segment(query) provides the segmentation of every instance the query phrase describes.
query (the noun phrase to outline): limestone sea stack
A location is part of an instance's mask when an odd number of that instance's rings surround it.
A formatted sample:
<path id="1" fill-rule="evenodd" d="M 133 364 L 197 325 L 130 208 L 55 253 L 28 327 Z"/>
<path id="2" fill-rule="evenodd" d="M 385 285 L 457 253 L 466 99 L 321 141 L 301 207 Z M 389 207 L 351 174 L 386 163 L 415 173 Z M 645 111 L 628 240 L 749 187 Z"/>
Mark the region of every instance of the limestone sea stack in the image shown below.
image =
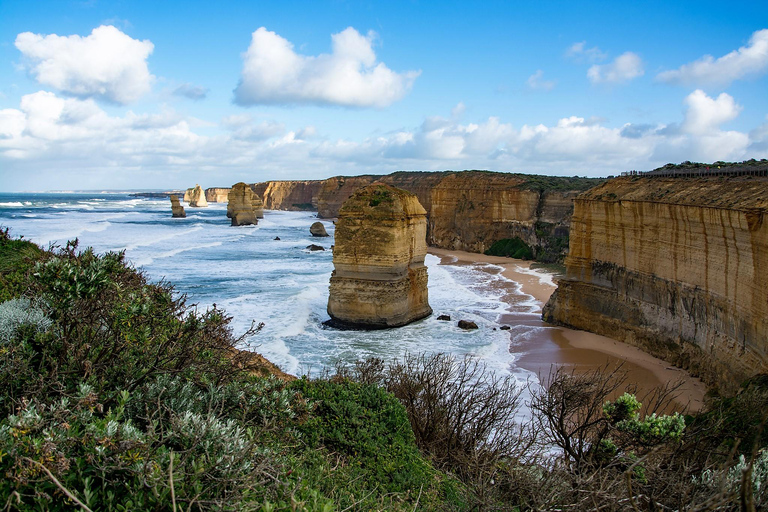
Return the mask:
<path id="1" fill-rule="evenodd" d="M 239 182 L 232 186 L 229 192 L 228 199 L 227 216 L 231 218 L 231 226 L 253 225 L 258 223 L 257 219 L 254 212 L 252 202 L 252 192 L 250 186 L 243 182 Z"/>
<path id="2" fill-rule="evenodd" d="M 177 218 L 183 218 L 187 216 L 183 207 L 180 203 L 178 196 L 172 193 L 169 197 L 170 197 L 172 212 L 172 217 Z"/>
<path id="3" fill-rule="evenodd" d="M 190 207 L 207 207 L 208 203 L 205 197 L 205 193 L 198 183 L 189 193 L 188 203 Z"/>
<path id="4" fill-rule="evenodd" d="M 310 227 L 310 232 L 313 237 L 327 237 L 329 236 L 323 224 L 319 221 L 313 223 Z"/>
<path id="5" fill-rule="evenodd" d="M 380 183 L 374 183 L 358 190 L 341 207 L 336 224 L 333 258 L 334 268 L 330 281 L 330 294 L 327 311 L 331 318 L 329 324 L 337 327 L 363 329 L 377 329 L 401 326 L 428 316 L 433 312 L 428 303 L 427 272 L 424 262 L 426 251 L 426 212 L 414 194 Z"/>
<path id="6" fill-rule="evenodd" d="M 257 193 L 253 192 L 253 188 L 249 187 L 252 191 L 252 207 L 255 215 L 257 219 L 264 218 L 264 203 L 261 197 Z"/>

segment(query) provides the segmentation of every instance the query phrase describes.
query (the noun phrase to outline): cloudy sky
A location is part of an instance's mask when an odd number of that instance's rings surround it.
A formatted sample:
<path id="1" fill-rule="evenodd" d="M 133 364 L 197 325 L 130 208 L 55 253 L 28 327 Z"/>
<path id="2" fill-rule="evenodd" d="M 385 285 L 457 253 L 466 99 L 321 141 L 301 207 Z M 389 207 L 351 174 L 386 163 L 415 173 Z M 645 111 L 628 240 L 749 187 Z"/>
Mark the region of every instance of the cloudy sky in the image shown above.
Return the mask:
<path id="1" fill-rule="evenodd" d="M 205 187 L 278 179 L 318 179 L 340 174 L 387 173 L 397 170 L 483 169 L 556 175 L 605 176 L 632 169 L 649 170 L 669 162 L 768 159 L 768 2 L 603 2 L 426 2 L 266 1 L 214 2 L 208 1 L 0 0 L 0 191 L 72 189 L 181 188 L 198 183 Z"/>

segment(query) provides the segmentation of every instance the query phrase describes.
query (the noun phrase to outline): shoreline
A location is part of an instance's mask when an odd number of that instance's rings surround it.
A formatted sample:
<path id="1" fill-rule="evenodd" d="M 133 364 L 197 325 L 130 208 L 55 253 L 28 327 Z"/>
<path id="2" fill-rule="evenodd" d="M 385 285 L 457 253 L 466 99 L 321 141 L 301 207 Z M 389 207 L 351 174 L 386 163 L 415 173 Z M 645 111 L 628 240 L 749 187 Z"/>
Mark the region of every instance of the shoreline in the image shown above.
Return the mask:
<path id="1" fill-rule="evenodd" d="M 627 373 L 627 383 L 638 385 L 638 396 L 657 387 L 683 381 L 675 401 L 678 407 L 694 412 L 702 409 L 707 388 L 701 381 L 686 372 L 633 346 L 593 333 L 545 323 L 538 318 L 538 326 L 545 328 L 543 334 L 535 340 L 519 342 L 510 334 L 510 350 L 521 354 L 514 364 L 538 375 L 541 382 L 556 365 L 568 368 L 588 370 L 606 366 L 613 367 L 620 365 Z M 441 265 L 453 265 L 492 264 L 502 268 L 501 275 L 520 286 L 519 292 L 533 297 L 536 301 L 539 312 L 556 288 L 552 275 L 530 269 L 531 261 L 429 247 L 427 252 L 441 258 Z M 511 314 L 501 314 L 498 320 L 500 325 L 513 325 L 518 320 Z"/>

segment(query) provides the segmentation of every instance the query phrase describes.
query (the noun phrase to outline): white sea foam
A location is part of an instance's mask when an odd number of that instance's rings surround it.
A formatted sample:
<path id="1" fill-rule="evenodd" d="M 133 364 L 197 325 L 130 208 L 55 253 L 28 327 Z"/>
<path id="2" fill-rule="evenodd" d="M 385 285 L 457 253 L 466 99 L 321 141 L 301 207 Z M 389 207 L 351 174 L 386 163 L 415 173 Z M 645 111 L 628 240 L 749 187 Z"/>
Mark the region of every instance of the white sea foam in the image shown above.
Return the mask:
<path id="1" fill-rule="evenodd" d="M 25 206 L 24 203 L 20 202 L 0 202 L 0 207 L 21 207 Z"/>

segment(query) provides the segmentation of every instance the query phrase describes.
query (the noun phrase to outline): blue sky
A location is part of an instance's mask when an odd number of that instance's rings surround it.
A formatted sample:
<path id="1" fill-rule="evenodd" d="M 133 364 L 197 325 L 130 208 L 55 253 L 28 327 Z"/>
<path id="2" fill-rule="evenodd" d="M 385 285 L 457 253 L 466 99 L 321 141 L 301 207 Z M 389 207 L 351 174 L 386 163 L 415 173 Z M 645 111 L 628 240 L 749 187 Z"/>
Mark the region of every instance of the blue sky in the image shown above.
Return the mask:
<path id="1" fill-rule="evenodd" d="M 275 179 L 318 179 L 340 174 L 387 173 L 397 170 L 485 169 L 558 175 L 605 176 L 632 169 L 648 170 L 669 162 L 768 159 L 768 2 L 359 2 L 35 1 L 0 0 L 0 190 L 159 188 L 226 185 Z"/>

